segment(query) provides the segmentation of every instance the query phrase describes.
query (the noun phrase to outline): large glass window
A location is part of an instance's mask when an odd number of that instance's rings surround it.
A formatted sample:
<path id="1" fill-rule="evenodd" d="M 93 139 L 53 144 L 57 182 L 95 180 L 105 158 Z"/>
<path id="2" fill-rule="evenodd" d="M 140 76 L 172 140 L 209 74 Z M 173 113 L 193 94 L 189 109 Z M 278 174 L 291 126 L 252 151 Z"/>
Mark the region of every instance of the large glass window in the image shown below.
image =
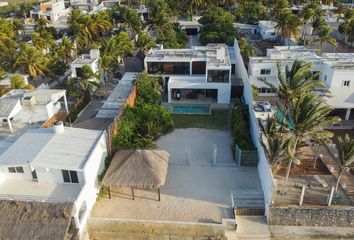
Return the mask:
<path id="1" fill-rule="evenodd" d="M 78 180 L 78 175 L 76 171 L 62 170 L 62 173 L 64 182 L 69 183 L 76 183 L 80 182 Z"/>
<path id="2" fill-rule="evenodd" d="M 163 64 L 160 62 L 147 62 L 147 68 L 148 74 L 164 73 L 162 72 L 164 72 L 163 68 Z"/>
<path id="3" fill-rule="evenodd" d="M 261 75 L 270 75 L 271 73 L 271 69 L 261 69 Z"/>
<path id="4" fill-rule="evenodd" d="M 229 70 L 208 70 L 208 76 L 207 81 L 210 82 L 221 82 L 225 83 L 229 82 Z"/>
<path id="5" fill-rule="evenodd" d="M 147 64 L 147 68 L 149 74 L 163 73 L 168 74 L 179 74 L 183 75 L 186 74 L 190 74 L 190 63 L 188 62 L 163 62 L 165 63 L 157 62 L 148 62 Z"/>
<path id="6" fill-rule="evenodd" d="M 199 61 L 201 62 L 192 62 L 192 74 L 205 74 L 206 72 L 206 62 Z"/>

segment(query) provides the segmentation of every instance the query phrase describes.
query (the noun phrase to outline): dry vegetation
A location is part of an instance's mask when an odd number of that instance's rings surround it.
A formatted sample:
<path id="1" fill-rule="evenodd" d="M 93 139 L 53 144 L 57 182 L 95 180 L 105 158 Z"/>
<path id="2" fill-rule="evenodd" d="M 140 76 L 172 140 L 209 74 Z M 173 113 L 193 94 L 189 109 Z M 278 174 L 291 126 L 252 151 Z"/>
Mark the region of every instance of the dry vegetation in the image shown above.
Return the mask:
<path id="1" fill-rule="evenodd" d="M 0 239 L 65 239 L 71 218 L 71 214 L 73 205 L 72 203 L 59 203 L 37 202 L 6 201 L 5 201 L 0 201 L 0 217 L 5 221 L 0 221 Z"/>

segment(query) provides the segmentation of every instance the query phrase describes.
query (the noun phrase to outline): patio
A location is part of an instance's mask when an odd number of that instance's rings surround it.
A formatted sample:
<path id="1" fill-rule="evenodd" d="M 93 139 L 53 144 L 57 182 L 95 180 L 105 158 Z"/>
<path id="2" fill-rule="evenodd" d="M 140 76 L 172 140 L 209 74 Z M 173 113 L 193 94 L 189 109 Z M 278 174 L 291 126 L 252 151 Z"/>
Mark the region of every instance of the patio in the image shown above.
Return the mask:
<path id="1" fill-rule="evenodd" d="M 228 131 L 191 128 L 187 129 L 178 129 L 167 135 L 160 138 L 157 142 L 158 149 L 162 149 L 168 151 L 170 155 L 167 177 L 165 185 L 161 187 L 161 201 L 157 200 L 156 190 L 135 189 L 135 201 L 132 200 L 131 189 L 112 189 L 112 199 L 105 198 L 97 202 L 92 212 L 92 217 L 146 220 L 179 221 L 191 222 L 220 223 L 223 218 L 234 218 L 231 203 L 231 193 L 253 190 L 262 192 L 257 168 L 236 168 L 231 151 L 231 136 Z M 217 157 L 216 166 L 213 166 L 213 144 L 217 145 Z M 190 158 L 185 154 L 190 151 Z"/>

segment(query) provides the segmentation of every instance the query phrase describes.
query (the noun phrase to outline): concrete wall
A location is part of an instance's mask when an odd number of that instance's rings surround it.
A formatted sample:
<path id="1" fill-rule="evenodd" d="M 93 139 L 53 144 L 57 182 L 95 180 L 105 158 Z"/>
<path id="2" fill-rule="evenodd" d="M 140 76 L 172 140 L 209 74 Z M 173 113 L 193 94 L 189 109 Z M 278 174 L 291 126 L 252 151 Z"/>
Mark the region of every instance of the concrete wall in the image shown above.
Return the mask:
<path id="1" fill-rule="evenodd" d="M 301 226 L 331 227 L 350 227 L 354 228 L 354 207 L 314 207 L 300 207 L 294 206 L 292 207 L 271 207 L 270 209 L 268 218 L 269 224 L 274 225 Z"/>
<path id="2" fill-rule="evenodd" d="M 82 189 L 79 196 L 76 200 L 74 205 L 76 214 L 75 215 L 75 220 L 76 224 L 79 229 L 80 233 L 82 232 L 87 222 L 90 212 L 94 205 L 96 201 L 97 195 L 99 191 L 97 176 L 102 173 L 104 169 L 104 165 L 105 159 L 107 155 L 107 146 L 106 141 L 107 137 L 105 132 L 103 132 L 97 144 L 93 150 L 91 154 L 84 167 L 84 180 L 83 180 L 85 184 Z M 86 201 L 86 211 L 81 219 L 79 219 L 78 214 L 80 208 Z"/>
<path id="3" fill-rule="evenodd" d="M 250 131 L 253 143 L 257 147 L 258 151 L 258 156 L 259 160 L 258 165 L 258 171 L 261 182 L 264 195 L 265 205 L 265 215 L 268 216 L 269 206 L 271 202 L 273 191 L 275 184 L 269 164 L 260 141 L 260 132 L 257 119 L 254 114 L 253 107 L 253 97 L 251 84 L 250 84 L 247 71 L 244 64 L 237 41 L 235 40 L 234 46 L 237 60 L 238 64 L 236 64 L 236 70 L 239 76 L 242 80 L 244 84 L 244 91 L 243 95 L 246 102 L 248 104 L 249 110 Z"/>
<path id="4" fill-rule="evenodd" d="M 126 220 L 102 218 L 89 218 L 88 228 L 89 234 L 91 239 L 102 240 L 115 239 L 113 240 L 128 239 L 138 239 L 171 240 L 176 239 L 192 240 L 196 239 L 200 240 L 205 239 L 226 240 L 225 235 L 225 229 L 224 225 L 220 224 L 196 223 L 183 222 L 165 221 L 156 221 L 134 220 Z"/>

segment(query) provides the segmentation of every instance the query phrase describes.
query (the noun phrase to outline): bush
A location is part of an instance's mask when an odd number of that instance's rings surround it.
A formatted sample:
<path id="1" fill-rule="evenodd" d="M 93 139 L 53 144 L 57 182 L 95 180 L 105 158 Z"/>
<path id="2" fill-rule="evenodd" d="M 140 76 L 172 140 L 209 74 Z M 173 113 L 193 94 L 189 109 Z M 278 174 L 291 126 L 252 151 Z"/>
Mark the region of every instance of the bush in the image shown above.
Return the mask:
<path id="1" fill-rule="evenodd" d="M 151 148 L 155 146 L 155 140 L 160 136 L 173 130 L 173 121 L 170 113 L 159 105 L 158 102 L 160 98 L 161 90 L 160 78 L 148 76 L 145 74 L 140 74 L 136 80 L 137 96 L 135 106 L 131 107 L 127 106 L 123 115 L 118 123 L 118 134 L 113 137 L 113 147 L 117 149 L 132 149 Z"/>
<path id="2" fill-rule="evenodd" d="M 235 149 L 236 145 L 237 144 L 241 149 L 246 150 L 251 150 L 255 149 L 250 138 L 249 130 L 249 117 L 248 106 L 240 103 L 236 103 L 232 113 L 231 131 L 233 139 L 233 150 Z"/>
<path id="3" fill-rule="evenodd" d="M 82 101 L 75 107 L 73 107 L 70 111 L 68 116 L 67 119 L 69 119 L 72 124 L 77 118 L 79 113 L 90 103 L 91 99 L 89 95 L 85 95 Z"/>

